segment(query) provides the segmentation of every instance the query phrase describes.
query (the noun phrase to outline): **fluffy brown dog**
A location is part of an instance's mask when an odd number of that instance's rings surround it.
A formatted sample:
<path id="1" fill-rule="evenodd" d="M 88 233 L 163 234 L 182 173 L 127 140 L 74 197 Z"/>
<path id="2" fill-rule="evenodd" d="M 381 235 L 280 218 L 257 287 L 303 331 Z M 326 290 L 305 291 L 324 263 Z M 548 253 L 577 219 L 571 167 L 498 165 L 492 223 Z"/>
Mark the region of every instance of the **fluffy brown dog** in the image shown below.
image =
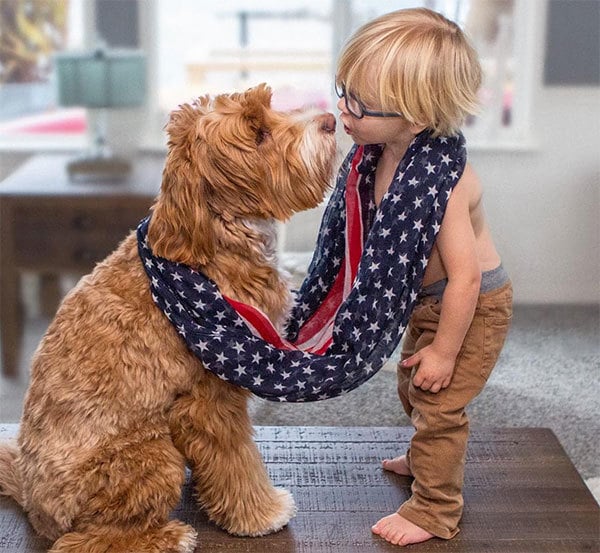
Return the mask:
<path id="1" fill-rule="evenodd" d="M 196 530 L 180 521 L 169 521 L 169 514 L 179 501 L 186 462 L 192 470 L 199 501 L 212 520 L 232 534 L 256 536 L 279 530 L 294 515 L 294 504 L 289 492 L 273 487 L 254 442 L 247 408 L 248 392 L 224 382 L 205 370 L 152 300 L 148 280 L 138 256 L 136 237 L 133 233 L 66 297 L 35 354 L 17 448 L 0 446 L 0 490 L 23 505 L 35 530 L 55 542 L 52 553 L 178 553 L 194 551 Z M 283 113 L 270 110 L 271 91 L 263 84 L 244 93 L 202 98 L 173 112 L 167 128 L 170 139 L 161 192 L 155 204 L 148 239 L 156 255 L 197 267 L 216 282 L 224 294 L 262 309 L 275 323 L 283 323 L 291 305 L 287 284 L 276 268 L 274 235 L 269 222 L 318 205 L 330 183 L 335 155 L 335 120 L 331 114 L 301 112 Z"/>

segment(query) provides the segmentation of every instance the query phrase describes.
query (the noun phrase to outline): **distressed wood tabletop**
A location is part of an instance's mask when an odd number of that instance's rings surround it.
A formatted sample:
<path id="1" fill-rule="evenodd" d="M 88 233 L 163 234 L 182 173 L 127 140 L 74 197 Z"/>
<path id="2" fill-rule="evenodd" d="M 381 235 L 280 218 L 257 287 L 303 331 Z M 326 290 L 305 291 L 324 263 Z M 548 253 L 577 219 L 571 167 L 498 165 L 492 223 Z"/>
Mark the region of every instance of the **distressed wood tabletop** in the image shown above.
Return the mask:
<path id="1" fill-rule="evenodd" d="M 388 552 L 400 550 L 370 532 L 370 526 L 381 517 L 395 511 L 410 494 L 411 479 L 382 471 L 379 460 L 404 452 L 412 434 L 411 428 L 337 427 L 256 427 L 256 439 L 275 485 L 291 489 L 299 512 L 284 531 L 260 538 L 241 538 L 229 536 L 211 523 L 196 505 L 190 485 L 186 483 L 180 505 L 172 515 L 196 527 L 199 533 L 198 552 L 225 553 L 357 553 Z M 599 534 L 599 507 L 553 433 L 543 428 L 504 428 L 500 429 L 473 429 L 469 444 L 464 487 L 465 509 L 460 532 L 452 541 L 437 539 L 409 547 L 411 552 L 536 553 L 572 553 L 600 551 Z M 46 551 L 51 544 L 35 535 L 21 510 L 9 499 L 0 497 L 0 553 L 36 553 Z M 0 425 L 0 440 L 16 435 L 16 425 Z"/>

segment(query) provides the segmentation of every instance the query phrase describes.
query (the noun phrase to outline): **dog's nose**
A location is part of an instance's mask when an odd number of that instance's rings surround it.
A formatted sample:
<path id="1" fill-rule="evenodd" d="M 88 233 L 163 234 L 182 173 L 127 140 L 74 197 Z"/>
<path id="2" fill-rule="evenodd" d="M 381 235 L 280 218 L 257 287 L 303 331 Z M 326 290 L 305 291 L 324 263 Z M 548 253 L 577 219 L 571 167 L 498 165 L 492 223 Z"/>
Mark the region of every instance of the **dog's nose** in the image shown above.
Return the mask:
<path id="1" fill-rule="evenodd" d="M 319 120 L 321 130 L 322 130 L 328 133 L 332 133 L 335 132 L 336 126 L 336 120 L 333 114 L 329 113 L 321 114 L 317 118 L 318 122 Z"/>

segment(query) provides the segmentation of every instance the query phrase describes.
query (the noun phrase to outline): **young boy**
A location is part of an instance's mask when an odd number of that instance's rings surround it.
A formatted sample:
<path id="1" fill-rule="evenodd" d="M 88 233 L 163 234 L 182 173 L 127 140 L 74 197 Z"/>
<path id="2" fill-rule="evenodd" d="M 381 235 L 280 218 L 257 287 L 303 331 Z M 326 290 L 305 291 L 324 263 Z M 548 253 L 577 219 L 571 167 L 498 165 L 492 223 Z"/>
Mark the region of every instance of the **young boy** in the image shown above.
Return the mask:
<path id="1" fill-rule="evenodd" d="M 380 519 L 371 530 L 393 544 L 404 545 L 425 541 L 435 536 L 448 539 L 456 535 L 463 508 L 462 491 L 468 424 L 465 407 L 483 389 L 502 347 L 512 313 L 512 291 L 510 282 L 500 263 L 483 211 L 481 186 L 475 172 L 467 165 L 447 204 L 445 215 L 425 272 L 422 289 L 405 336 L 401 362 L 398 369 L 400 399 L 416 430 L 406 455 L 382 462 L 384 469 L 414 477 L 411 497 L 397 512 Z M 348 42 L 340 57 L 336 79 L 341 117 L 345 131 L 357 145 L 382 144 L 384 148 L 378 161 L 374 186 L 374 201 L 379 206 L 409 145 L 417 135 L 424 131 L 440 136 L 456 134 L 466 115 L 476 112 L 481 73 L 476 54 L 457 25 L 438 14 L 426 9 L 407 9 L 385 15 L 366 24 Z"/>

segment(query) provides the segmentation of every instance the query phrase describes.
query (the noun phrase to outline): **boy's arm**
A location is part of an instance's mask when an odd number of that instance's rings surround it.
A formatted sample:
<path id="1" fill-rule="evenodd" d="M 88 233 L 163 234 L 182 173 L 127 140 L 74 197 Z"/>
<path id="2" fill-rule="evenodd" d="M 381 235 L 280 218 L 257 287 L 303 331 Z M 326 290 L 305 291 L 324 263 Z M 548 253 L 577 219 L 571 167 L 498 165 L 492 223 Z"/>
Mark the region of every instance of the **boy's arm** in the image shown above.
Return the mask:
<path id="1" fill-rule="evenodd" d="M 448 282 L 443 295 L 439 325 L 433 342 L 403 362 L 403 366 L 410 367 L 420 364 L 412 382 L 416 387 L 436 393 L 450 384 L 456 359 L 472 320 L 479 293 L 481 274 L 476 248 L 476 241 L 471 221 L 469 208 L 471 195 L 477 192 L 479 187 L 477 177 L 468 165 L 459 182 L 456 186 L 449 200 L 436 244 L 448 278 Z"/>

